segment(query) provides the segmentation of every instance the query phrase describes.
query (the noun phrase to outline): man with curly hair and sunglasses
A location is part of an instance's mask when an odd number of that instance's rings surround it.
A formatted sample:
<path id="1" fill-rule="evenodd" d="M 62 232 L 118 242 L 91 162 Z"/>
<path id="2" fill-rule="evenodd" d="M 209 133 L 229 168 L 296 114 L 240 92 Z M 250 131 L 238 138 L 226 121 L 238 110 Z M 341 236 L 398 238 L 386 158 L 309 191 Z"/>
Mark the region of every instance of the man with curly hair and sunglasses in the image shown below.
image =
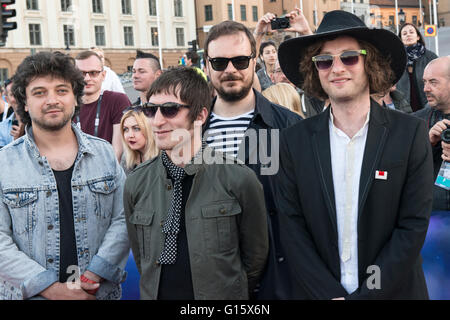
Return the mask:
<path id="1" fill-rule="evenodd" d="M 406 64 L 406 56 L 401 40 L 394 34 L 384 29 L 369 29 L 356 15 L 338 10 L 325 14 L 316 34 L 288 40 L 281 44 L 279 51 L 280 64 L 288 79 L 311 95 L 330 100 L 330 106 L 325 112 L 305 120 L 281 133 L 280 142 L 280 174 L 275 178 L 276 201 L 280 214 L 281 241 L 286 252 L 292 283 L 292 299 L 428 299 L 428 294 L 420 254 L 426 235 L 431 211 L 433 178 L 432 155 L 425 124 L 410 115 L 380 107 L 369 95 L 376 93 L 386 93 L 402 75 Z"/>
<path id="2" fill-rule="evenodd" d="M 246 300 L 255 287 L 264 269 L 268 251 L 268 241 L 263 189 L 254 172 L 236 160 L 210 148 L 201 140 L 201 128 L 208 116 L 211 99 L 207 82 L 193 68 L 177 67 L 165 72 L 154 81 L 148 93 L 148 102 L 140 107 L 149 120 L 153 131 L 156 147 L 162 151 L 159 156 L 138 166 L 128 177 L 124 192 L 124 206 L 131 245 L 140 276 L 140 299 L 177 300 Z"/>

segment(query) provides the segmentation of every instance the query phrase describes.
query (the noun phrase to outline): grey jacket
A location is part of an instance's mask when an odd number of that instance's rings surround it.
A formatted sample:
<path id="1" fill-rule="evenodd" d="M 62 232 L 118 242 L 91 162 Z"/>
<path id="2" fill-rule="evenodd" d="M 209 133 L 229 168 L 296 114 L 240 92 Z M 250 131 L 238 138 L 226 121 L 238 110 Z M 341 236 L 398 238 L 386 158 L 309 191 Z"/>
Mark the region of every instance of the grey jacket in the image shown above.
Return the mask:
<path id="1" fill-rule="evenodd" d="M 185 210 L 185 223 L 191 268 L 194 296 L 196 300 L 235 300 L 248 299 L 250 290 L 254 288 L 264 269 L 268 253 L 268 231 L 263 189 L 254 172 L 245 166 L 238 164 L 206 164 L 189 164 L 184 168 L 188 175 L 195 175 Z M 127 178 L 124 193 L 124 206 L 131 245 L 140 276 L 140 289 L 141 299 L 157 299 L 161 270 L 161 266 L 157 262 L 164 246 L 163 222 L 166 218 L 172 195 L 172 182 L 168 177 L 160 156 L 138 166 Z M 214 153 L 210 148 L 206 147 L 203 153 Z M 222 155 L 222 160 L 227 159 Z"/>

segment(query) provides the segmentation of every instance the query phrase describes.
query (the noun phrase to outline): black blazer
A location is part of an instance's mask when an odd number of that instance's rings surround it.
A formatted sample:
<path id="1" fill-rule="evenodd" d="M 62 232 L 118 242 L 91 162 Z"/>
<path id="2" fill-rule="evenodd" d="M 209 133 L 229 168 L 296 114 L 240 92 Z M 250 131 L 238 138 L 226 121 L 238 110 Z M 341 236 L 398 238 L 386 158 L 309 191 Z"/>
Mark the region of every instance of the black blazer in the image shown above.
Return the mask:
<path id="1" fill-rule="evenodd" d="M 276 202 L 279 212 L 281 240 L 291 275 L 292 299 L 331 299 L 339 296 L 348 299 L 429 299 L 422 267 L 420 252 L 424 242 L 428 226 L 432 203 L 433 172 L 432 155 L 425 124 L 421 120 L 397 111 L 384 109 L 372 101 L 368 133 L 361 171 L 359 195 L 358 222 L 358 265 L 359 287 L 355 292 L 349 295 L 340 283 L 341 276 L 334 189 L 333 184 L 330 149 L 329 128 L 330 110 L 305 120 L 281 133 L 280 144 L 280 172 L 274 179 Z M 366 282 L 373 273 L 366 273 L 370 265 L 379 266 L 381 273 L 381 289 L 369 289 Z M 388 180 L 375 179 L 375 170 L 388 171 Z"/>

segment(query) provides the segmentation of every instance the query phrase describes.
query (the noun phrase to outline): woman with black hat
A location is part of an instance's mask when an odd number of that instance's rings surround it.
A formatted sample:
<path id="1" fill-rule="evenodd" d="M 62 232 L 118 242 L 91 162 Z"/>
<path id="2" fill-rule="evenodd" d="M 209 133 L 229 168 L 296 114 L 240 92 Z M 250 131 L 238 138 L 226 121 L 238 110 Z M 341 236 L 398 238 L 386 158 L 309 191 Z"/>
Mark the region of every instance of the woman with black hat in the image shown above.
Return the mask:
<path id="1" fill-rule="evenodd" d="M 423 37 L 415 25 L 406 22 L 400 29 L 398 36 L 400 37 L 405 47 L 407 54 L 407 67 L 397 85 L 397 89 L 404 93 L 414 112 L 423 108 L 428 101 L 424 92 L 423 74 L 426 66 L 429 62 L 438 57 L 435 53 L 425 48 L 425 43 Z"/>

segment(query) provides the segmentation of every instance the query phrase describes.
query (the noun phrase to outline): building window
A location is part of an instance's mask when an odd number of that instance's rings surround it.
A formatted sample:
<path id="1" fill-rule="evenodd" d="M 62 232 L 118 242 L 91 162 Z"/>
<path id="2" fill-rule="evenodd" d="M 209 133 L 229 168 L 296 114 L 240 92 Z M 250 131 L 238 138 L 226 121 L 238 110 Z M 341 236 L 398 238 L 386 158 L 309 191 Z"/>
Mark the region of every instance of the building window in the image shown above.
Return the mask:
<path id="1" fill-rule="evenodd" d="M 73 26 L 69 25 L 63 25 L 64 41 L 65 45 L 74 46 L 75 46 L 75 39 L 74 30 Z"/>
<path id="2" fill-rule="evenodd" d="M 228 9 L 228 18 L 229 20 L 233 20 L 233 8 L 232 4 L 229 4 L 227 5 Z"/>
<path id="3" fill-rule="evenodd" d="M 184 29 L 182 28 L 176 28 L 176 36 L 177 46 L 185 46 L 184 33 Z"/>
<path id="4" fill-rule="evenodd" d="M 132 14 L 131 1 L 129 0 L 122 0 L 122 14 L 126 15 L 130 15 Z"/>
<path id="5" fill-rule="evenodd" d="M 149 0 L 149 15 L 151 16 L 155 16 L 157 15 L 157 11 L 156 0 Z"/>
<path id="6" fill-rule="evenodd" d="M 40 45 L 42 44 L 41 39 L 41 31 L 40 24 L 29 24 L 30 46 L 31 45 Z"/>
<path id="7" fill-rule="evenodd" d="M 103 11 L 102 0 L 92 0 L 93 9 L 93 13 L 103 13 Z"/>
<path id="8" fill-rule="evenodd" d="M 412 17 L 412 22 L 414 25 L 418 25 L 418 17 L 414 15 Z"/>
<path id="9" fill-rule="evenodd" d="M 8 78 L 8 69 L 6 68 L 1 68 L 0 71 L 0 83 L 4 83 Z"/>
<path id="10" fill-rule="evenodd" d="M 27 0 L 26 3 L 26 9 L 29 10 L 39 10 L 38 1 L 39 0 Z"/>
<path id="11" fill-rule="evenodd" d="M 134 46 L 134 40 L 133 31 L 133 27 L 129 26 L 125 26 L 124 29 L 124 34 L 125 46 Z"/>
<path id="12" fill-rule="evenodd" d="M 259 19 L 258 12 L 258 7 L 256 6 L 252 6 L 252 10 L 253 20 L 254 22 L 258 22 L 258 17 Z"/>
<path id="13" fill-rule="evenodd" d="M 247 20 L 246 13 L 246 5 L 240 5 L 241 19 L 242 21 L 246 21 Z"/>
<path id="14" fill-rule="evenodd" d="M 64 12 L 69 12 L 71 11 L 72 1 L 70 0 L 61 0 L 61 11 Z"/>
<path id="15" fill-rule="evenodd" d="M 390 15 L 389 18 L 389 26 L 393 26 L 395 24 L 395 20 L 393 15 Z"/>
<path id="16" fill-rule="evenodd" d="M 158 29 L 159 28 L 153 27 L 151 29 L 151 36 L 152 46 L 159 46 Z"/>
<path id="17" fill-rule="evenodd" d="M 212 5 L 205 5 L 204 10 L 205 8 L 205 21 L 211 21 L 213 20 L 213 16 Z"/>
<path id="18" fill-rule="evenodd" d="M 174 0 L 174 9 L 175 17 L 183 17 L 182 2 L 182 0 Z"/>
<path id="19" fill-rule="evenodd" d="M 95 32 L 95 36 L 96 46 L 105 46 L 105 27 L 103 26 L 95 26 L 94 28 Z"/>

